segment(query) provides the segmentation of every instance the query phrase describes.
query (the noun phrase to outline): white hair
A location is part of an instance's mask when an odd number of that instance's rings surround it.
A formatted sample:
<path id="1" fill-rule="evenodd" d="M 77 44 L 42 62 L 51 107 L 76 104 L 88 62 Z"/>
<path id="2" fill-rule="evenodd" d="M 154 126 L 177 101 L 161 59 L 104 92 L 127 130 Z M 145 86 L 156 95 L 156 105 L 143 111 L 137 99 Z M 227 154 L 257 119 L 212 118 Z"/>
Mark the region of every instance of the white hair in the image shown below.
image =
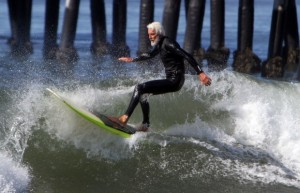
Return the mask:
<path id="1" fill-rule="evenodd" d="M 165 35 L 165 31 L 163 26 L 162 26 L 160 22 L 153 22 L 149 24 L 148 23 L 147 28 L 150 29 L 154 30 L 156 34 L 163 36 Z"/>

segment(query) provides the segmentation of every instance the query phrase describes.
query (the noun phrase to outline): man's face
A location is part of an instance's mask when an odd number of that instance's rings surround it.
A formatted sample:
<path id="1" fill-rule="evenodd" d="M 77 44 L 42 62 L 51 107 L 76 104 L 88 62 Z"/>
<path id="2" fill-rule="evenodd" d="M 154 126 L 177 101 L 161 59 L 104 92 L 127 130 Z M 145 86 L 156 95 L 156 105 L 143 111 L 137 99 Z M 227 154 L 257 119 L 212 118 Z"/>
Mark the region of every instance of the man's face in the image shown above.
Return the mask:
<path id="1" fill-rule="evenodd" d="M 148 29 L 148 35 L 149 39 L 151 42 L 151 46 L 155 46 L 158 42 L 159 40 L 159 35 L 156 34 L 155 30 L 152 29 Z"/>

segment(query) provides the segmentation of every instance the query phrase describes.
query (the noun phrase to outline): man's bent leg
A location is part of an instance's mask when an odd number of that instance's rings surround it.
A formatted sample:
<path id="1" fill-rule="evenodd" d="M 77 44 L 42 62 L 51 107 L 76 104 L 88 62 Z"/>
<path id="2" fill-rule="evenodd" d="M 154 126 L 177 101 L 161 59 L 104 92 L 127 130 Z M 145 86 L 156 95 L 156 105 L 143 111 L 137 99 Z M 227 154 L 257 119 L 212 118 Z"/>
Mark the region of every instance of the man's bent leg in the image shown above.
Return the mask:
<path id="1" fill-rule="evenodd" d="M 141 95 L 140 91 L 141 86 L 140 84 L 136 86 L 133 93 L 131 100 L 127 109 L 126 113 L 118 118 L 121 123 L 126 124 L 132 114 L 138 103 Z"/>
<path id="2" fill-rule="evenodd" d="M 149 116 L 150 111 L 150 107 L 148 101 L 149 94 L 143 94 L 141 98 L 140 99 L 140 103 L 143 115 L 143 122 L 141 123 L 146 124 L 150 125 Z"/>
<path id="3" fill-rule="evenodd" d="M 132 114 L 138 103 L 140 101 L 143 113 L 143 123 L 149 123 L 149 112 L 150 110 L 148 101 L 140 100 L 141 96 L 146 93 L 149 94 L 155 94 L 155 95 L 169 92 L 173 92 L 179 89 L 177 89 L 178 85 L 172 81 L 171 81 L 167 79 L 164 79 L 160 80 L 156 80 L 150 81 L 140 84 L 137 85 L 134 90 L 133 95 L 130 102 L 127 110 L 125 114 L 119 117 L 119 121 L 122 122 L 126 124 L 128 120 Z"/>

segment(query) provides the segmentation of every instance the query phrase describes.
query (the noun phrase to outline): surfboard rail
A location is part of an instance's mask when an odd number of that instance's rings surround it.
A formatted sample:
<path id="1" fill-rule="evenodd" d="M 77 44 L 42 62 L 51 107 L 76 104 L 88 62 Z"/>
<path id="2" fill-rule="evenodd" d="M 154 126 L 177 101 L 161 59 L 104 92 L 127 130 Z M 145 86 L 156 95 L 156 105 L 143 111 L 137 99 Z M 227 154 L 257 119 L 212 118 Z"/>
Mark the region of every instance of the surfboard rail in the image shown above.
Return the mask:
<path id="1" fill-rule="evenodd" d="M 77 106 L 66 99 L 52 90 L 48 88 L 46 90 L 50 92 L 54 96 L 62 102 L 70 109 L 75 112 L 82 117 L 101 128 L 111 133 L 121 136 L 125 138 L 129 138 L 130 136 L 136 132 L 136 131 L 134 128 L 130 127 L 129 129 L 125 127 L 113 128 L 112 125 L 108 125 L 104 122 L 106 121 L 107 123 L 107 120 L 101 120 L 105 118 L 103 118 L 99 117 L 88 111 Z M 101 115 L 103 116 L 107 118 L 105 115 Z"/>

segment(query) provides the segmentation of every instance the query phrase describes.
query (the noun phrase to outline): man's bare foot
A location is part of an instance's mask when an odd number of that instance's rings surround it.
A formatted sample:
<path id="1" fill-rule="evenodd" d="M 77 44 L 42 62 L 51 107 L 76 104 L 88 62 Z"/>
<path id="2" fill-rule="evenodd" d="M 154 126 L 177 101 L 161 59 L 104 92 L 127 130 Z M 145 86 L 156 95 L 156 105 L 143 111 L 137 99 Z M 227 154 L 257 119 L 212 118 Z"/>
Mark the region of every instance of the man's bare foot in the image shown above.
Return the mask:
<path id="1" fill-rule="evenodd" d="M 127 115 L 123 115 L 119 117 L 108 117 L 110 120 L 123 126 L 125 126 L 127 124 L 128 116 Z"/>
<path id="2" fill-rule="evenodd" d="M 119 122 L 120 122 L 125 125 L 127 124 L 128 119 L 128 115 L 124 114 L 125 115 L 122 115 L 118 118 Z"/>
<path id="3" fill-rule="evenodd" d="M 113 122 L 118 124 L 122 126 L 125 126 L 127 124 L 123 124 L 120 120 L 119 122 L 119 118 L 115 117 L 106 117 Z"/>

